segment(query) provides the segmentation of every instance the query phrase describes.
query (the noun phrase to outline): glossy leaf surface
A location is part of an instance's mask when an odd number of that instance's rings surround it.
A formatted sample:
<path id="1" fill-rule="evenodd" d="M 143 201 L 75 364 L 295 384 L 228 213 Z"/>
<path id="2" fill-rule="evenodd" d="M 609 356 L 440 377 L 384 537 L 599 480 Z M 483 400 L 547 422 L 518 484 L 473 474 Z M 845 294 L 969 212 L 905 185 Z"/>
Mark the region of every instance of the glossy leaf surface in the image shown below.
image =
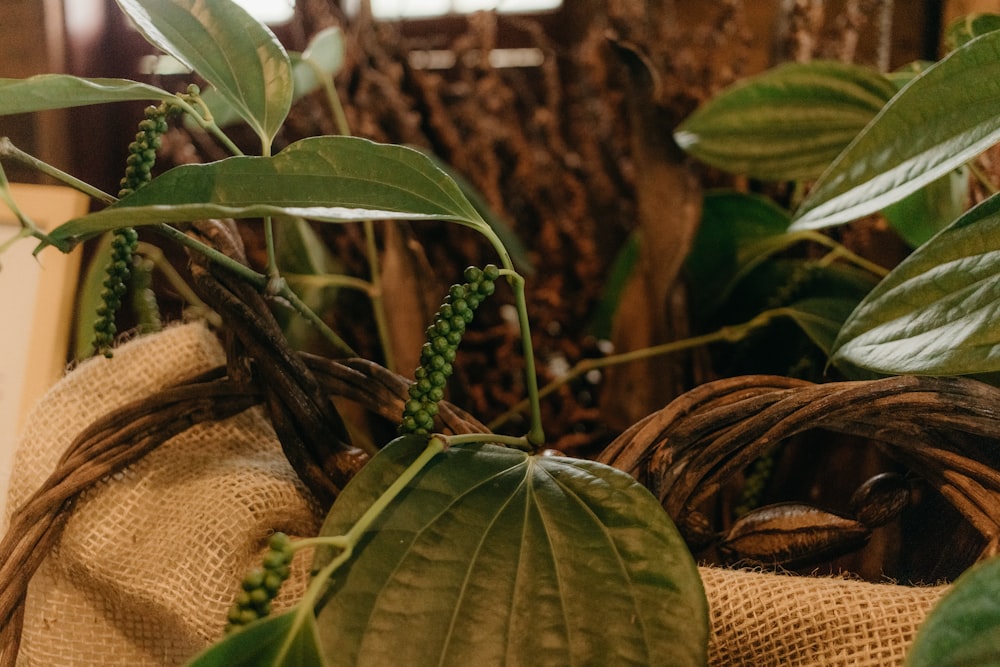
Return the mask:
<path id="1" fill-rule="evenodd" d="M 1000 667 L 1000 558 L 994 558 L 971 567 L 955 581 L 953 587 L 932 610 L 920 628 L 907 657 L 906 667 Z"/>
<path id="2" fill-rule="evenodd" d="M 382 515 L 362 539 L 351 562 L 334 576 L 327 604 L 317 614 L 322 640 L 332 665 L 527 665 L 705 665 L 707 624 L 706 605 L 697 570 L 681 538 L 657 501 L 628 475 L 599 464 L 560 457 L 540 457 L 490 445 L 453 447 L 438 457 Z M 340 495 L 323 527 L 323 535 L 343 534 L 424 446 L 421 441 L 397 440 L 375 457 Z"/>
<path id="3" fill-rule="evenodd" d="M 991 32 L 969 42 L 929 68 L 901 91 L 834 162 L 819 180 L 797 213 L 791 229 L 821 228 L 850 221 L 879 210 L 903 198 L 951 171 L 1000 140 L 1000 33 Z"/>
<path id="4" fill-rule="evenodd" d="M 675 134 L 677 145 L 703 161 L 724 170 L 764 179 L 797 180 L 816 178 L 881 109 L 897 90 L 888 79 L 871 69 L 837 62 L 816 61 L 811 63 L 790 63 L 735 84 L 704 105 L 681 124 Z"/>
<path id="5" fill-rule="evenodd" d="M 971 210 L 908 257 L 874 288 L 851 315 L 838 337 L 833 358 L 835 363 L 842 361 L 885 374 L 973 374 L 1000 370 L 1000 332 L 996 325 L 1000 312 L 1000 197 L 994 196 Z"/>
<path id="6" fill-rule="evenodd" d="M 208 164 L 179 166 L 153 179 L 150 183 L 108 208 L 68 222 L 54 230 L 50 235 L 55 242 L 71 244 L 106 230 L 122 226 L 137 226 L 212 218 L 248 218 L 289 215 L 324 221 L 341 222 L 375 219 L 445 219 L 480 227 L 485 224 L 452 180 L 418 151 L 399 146 L 378 144 L 359 138 L 325 136 L 304 139 L 291 145 L 273 157 L 235 157 Z"/>
<path id="7" fill-rule="evenodd" d="M 61 74 L 44 74 L 22 79 L 0 78 L 0 115 L 23 113 L 54 109 L 60 109 L 114 102 L 174 100 L 176 96 L 154 86 L 125 79 L 101 78 L 84 78 Z"/>
<path id="8" fill-rule="evenodd" d="M 296 624 L 295 609 L 283 614 L 263 619 L 225 637 L 188 663 L 188 667 L 323 667 L 326 663 L 318 640 L 315 619 L 312 614 L 305 614 L 301 624 Z"/>
<path id="9" fill-rule="evenodd" d="M 288 53 L 292 64 L 293 88 L 292 103 L 320 88 L 321 83 L 317 75 L 332 77 L 342 68 L 344 57 L 343 35 L 338 28 L 329 28 L 318 33 L 311 39 L 306 51 L 300 54 Z M 202 100 L 210 110 L 214 122 L 220 127 L 225 127 L 241 121 L 241 116 L 229 101 L 214 87 L 201 92 Z M 189 127 L 197 127 L 197 122 L 185 116 L 185 121 Z"/>
<path id="10" fill-rule="evenodd" d="M 293 90 L 291 67 L 287 54 L 272 32 L 238 5 L 230 0 L 117 0 L 119 5 L 149 42 L 172 56 L 198 73 L 214 86 L 268 146 L 284 121 L 290 107 Z"/>

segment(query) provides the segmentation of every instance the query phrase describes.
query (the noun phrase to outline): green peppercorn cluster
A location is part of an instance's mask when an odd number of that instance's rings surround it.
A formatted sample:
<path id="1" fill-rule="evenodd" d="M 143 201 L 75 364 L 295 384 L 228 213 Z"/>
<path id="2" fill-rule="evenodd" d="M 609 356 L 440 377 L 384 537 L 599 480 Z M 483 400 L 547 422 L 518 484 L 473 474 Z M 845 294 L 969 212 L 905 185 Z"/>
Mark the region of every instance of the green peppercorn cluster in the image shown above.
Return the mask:
<path id="1" fill-rule="evenodd" d="M 112 354 L 112 348 L 117 328 L 115 322 L 117 313 L 127 290 L 127 281 L 131 273 L 130 265 L 138 240 L 137 232 L 132 228 L 124 228 L 116 231 L 111 240 L 111 257 L 105 271 L 100 305 L 97 310 L 97 320 L 94 325 L 94 336 L 93 347 L 99 353 L 110 358 Z"/>
<path id="2" fill-rule="evenodd" d="M 128 145 L 129 154 L 126 161 L 125 175 L 121 180 L 120 185 L 119 198 L 126 196 L 151 180 L 151 171 L 156 159 L 156 152 L 161 147 L 162 136 L 168 128 L 167 119 L 167 107 L 164 103 L 158 106 L 150 106 L 145 109 L 145 118 L 139 124 L 135 140 Z"/>
<path id="3" fill-rule="evenodd" d="M 491 264 L 482 269 L 470 267 L 464 271 L 465 283 L 452 285 L 444 302 L 426 331 L 426 341 L 421 350 L 420 366 L 415 370 L 415 381 L 409 388 L 409 400 L 405 403 L 403 416 L 399 429 L 400 434 L 429 434 L 433 426 L 438 403 L 444 396 L 445 385 L 452 372 L 457 349 L 467 326 L 472 320 L 476 309 L 484 298 L 492 294 L 500 274 L 499 268 Z"/>
<path id="4" fill-rule="evenodd" d="M 228 613 L 226 631 L 227 633 L 270 614 L 271 603 L 290 574 L 290 565 L 294 551 L 290 538 L 285 533 L 277 532 L 269 539 L 269 549 L 262 561 L 262 567 L 254 568 L 246 574 L 241 583 L 241 589 Z"/>
<path id="5" fill-rule="evenodd" d="M 94 331 L 93 347 L 96 352 L 110 358 L 113 354 L 113 343 L 117 330 L 116 317 L 127 289 L 127 285 L 131 272 L 130 268 L 138 240 L 135 230 L 131 228 L 120 228 L 113 233 L 111 244 L 112 256 L 106 268 L 101 297 L 101 304 L 98 308 Z M 134 141 L 129 144 L 129 155 L 126 162 L 125 176 L 121 179 L 119 197 L 124 197 L 147 183 L 151 180 L 151 171 L 156 159 L 156 151 L 160 147 L 162 135 L 167 129 L 167 105 L 148 106 Z"/>

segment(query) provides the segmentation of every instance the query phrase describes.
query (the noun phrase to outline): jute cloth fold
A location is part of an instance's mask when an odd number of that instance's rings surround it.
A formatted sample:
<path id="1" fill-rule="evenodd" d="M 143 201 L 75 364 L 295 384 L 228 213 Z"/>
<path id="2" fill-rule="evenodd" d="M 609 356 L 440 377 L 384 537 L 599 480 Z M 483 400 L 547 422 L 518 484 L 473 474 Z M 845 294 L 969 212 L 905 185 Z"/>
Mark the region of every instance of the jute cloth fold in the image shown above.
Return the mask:
<path id="1" fill-rule="evenodd" d="M 88 491 L 76 505 L 57 549 L 42 566 L 30 585 L 19 665 L 28 667 L 180 665 L 221 635 L 227 611 L 243 574 L 257 563 L 273 530 L 299 537 L 316 534 L 321 518 L 304 487 L 285 460 L 272 429 L 258 408 L 224 421 L 198 426 L 167 442 L 125 472 Z M 710 665 L 899 666 L 920 622 L 946 587 L 922 588 L 864 583 L 845 579 L 796 577 L 701 567 L 711 615 Z M 130 341 L 117 349 L 113 359 L 96 358 L 79 365 L 47 394 L 33 412 L 18 447 L 8 506 L 19 506 L 44 480 L 75 436 L 98 417 L 130 401 L 225 362 L 223 352 L 214 335 L 201 325 L 189 324 Z M 293 576 L 276 603 L 278 610 L 300 596 L 305 585 L 308 553 L 296 558 Z"/>

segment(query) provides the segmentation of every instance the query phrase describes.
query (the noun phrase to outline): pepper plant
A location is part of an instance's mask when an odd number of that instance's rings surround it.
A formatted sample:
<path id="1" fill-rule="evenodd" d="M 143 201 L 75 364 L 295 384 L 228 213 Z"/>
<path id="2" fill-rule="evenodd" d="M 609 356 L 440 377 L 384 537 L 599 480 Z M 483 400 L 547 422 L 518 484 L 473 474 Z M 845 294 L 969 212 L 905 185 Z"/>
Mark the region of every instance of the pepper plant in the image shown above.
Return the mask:
<path id="1" fill-rule="evenodd" d="M 887 375 L 971 375 L 995 383 L 1000 366 L 1000 337 L 997 318 L 1000 296 L 1000 194 L 976 157 L 1000 141 L 1000 15 L 974 15 L 959 20 L 947 28 L 948 53 L 936 63 L 916 63 L 889 75 L 862 66 L 822 61 L 784 65 L 734 85 L 698 110 L 679 127 L 674 137 L 690 154 L 711 165 L 743 173 L 759 181 L 788 181 L 797 184 L 791 211 L 759 195 L 717 192 L 710 197 L 729 197 L 728 207 L 707 205 L 702 235 L 724 240 L 721 251 L 707 242 L 697 246 L 689 261 L 696 277 L 712 267 L 717 276 L 706 297 L 722 303 L 778 252 L 803 241 L 819 242 L 842 256 L 824 232 L 878 213 L 913 249 L 903 261 L 864 290 L 858 282 L 826 302 L 828 315 L 841 322 L 828 337 L 829 362 L 848 377 Z M 908 657 L 911 665 L 996 664 L 1000 659 L 996 638 L 999 614 L 996 601 L 997 561 L 972 567 L 931 615 Z M 989 194 L 966 211 L 970 173 Z M 855 262 L 875 276 L 882 272 Z"/>
<path id="2" fill-rule="evenodd" d="M 345 353 L 350 351 L 289 285 L 276 262 L 275 231 L 310 222 L 371 225 L 378 220 L 444 220 L 476 230 L 496 253 L 496 266 L 468 270 L 465 283 L 455 285 L 431 326 L 397 439 L 380 449 L 335 500 L 319 536 L 297 542 L 276 539 L 265 567 L 248 575 L 228 621 L 234 629 L 225 640 L 193 661 L 197 665 L 414 664 L 706 664 L 707 608 L 695 564 L 675 528 L 654 497 L 628 475 L 592 462 L 540 454 L 546 440 L 540 418 L 523 278 L 515 268 L 506 246 L 453 180 L 427 156 L 413 149 L 341 135 L 309 137 L 274 151 L 274 141 L 297 95 L 316 85 L 333 92 L 329 71 L 307 54 L 289 55 L 268 28 L 229 0 L 118 0 L 118 5 L 150 43 L 196 72 L 207 86 L 204 94 L 194 85 L 178 93 L 126 79 L 90 79 L 58 74 L 0 81 L 0 114 L 10 114 L 105 103 L 145 101 L 156 109 L 140 127 L 121 193 L 114 197 L 0 139 L 0 160 L 21 160 L 90 195 L 104 207 L 45 233 L 17 208 L 0 173 L 0 194 L 22 221 L 20 237 L 65 251 L 109 231 L 120 238 L 106 283 L 109 293 L 101 319 L 110 319 L 134 242 L 134 229 L 142 228 L 217 264 L 265 296 L 283 298 Z M 477 303 L 491 294 L 496 286 L 512 291 L 522 337 L 531 417 L 524 436 L 500 436 L 488 432 L 449 436 L 434 431 L 434 415 L 464 327 Z M 183 166 L 149 177 L 165 116 L 202 127 L 233 155 L 214 162 Z M 185 233 L 186 222 L 227 217 L 263 226 L 268 265 L 260 272 Z M 287 613 L 268 617 L 270 599 L 287 573 L 289 554 L 305 546 L 317 549 L 313 582 L 302 600 Z M 244 155 L 221 127 L 231 117 L 246 123 L 260 140 L 258 155 Z"/>

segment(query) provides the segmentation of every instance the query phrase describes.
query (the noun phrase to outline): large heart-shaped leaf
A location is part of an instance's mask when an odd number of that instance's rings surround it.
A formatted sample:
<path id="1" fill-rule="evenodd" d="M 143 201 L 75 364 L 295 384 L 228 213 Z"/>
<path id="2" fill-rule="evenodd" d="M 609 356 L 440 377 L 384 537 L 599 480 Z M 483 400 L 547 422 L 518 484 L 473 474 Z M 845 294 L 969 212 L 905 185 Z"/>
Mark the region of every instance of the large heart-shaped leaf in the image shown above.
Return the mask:
<path id="1" fill-rule="evenodd" d="M 99 78 L 84 78 L 61 74 L 44 74 L 22 79 L 0 78 L 0 115 L 24 113 L 46 110 L 67 108 L 112 102 L 168 100 L 174 100 L 176 96 L 154 86 L 125 79 Z"/>
<path id="2" fill-rule="evenodd" d="M 873 69 L 837 62 L 815 61 L 810 63 L 790 63 L 734 84 L 686 119 L 675 132 L 675 140 L 682 148 L 707 163 L 725 170 L 765 179 L 798 180 L 816 178 L 881 109 L 897 90 L 890 81 Z"/>
<path id="3" fill-rule="evenodd" d="M 706 604 L 696 567 L 676 529 L 652 495 L 625 473 L 595 463 L 560 457 L 541 457 L 491 445 L 453 447 L 437 458 L 381 516 L 362 539 L 351 562 L 333 576 L 327 602 L 317 614 L 322 642 L 333 665 L 548 666 L 577 665 L 705 665 L 707 626 Z M 344 534 L 424 445 L 400 439 L 379 453 L 346 488 L 333 507 L 321 531 L 326 535 Z"/>
<path id="4" fill-rule="evenodd" d="M 874 288 L 851 315 L 838 336 L 833 359 L 835 363 L 842 361 L 885 374 L 973 374 L 1000 370 L 1000 330 L 997 325 L 1000 308 L 1000 197 L 994 196 L 971 210 L 904 260 Z"/>
<path id="5" fill-rule="evenodd" d="M 820 228 L 850 221 L 879 210 L 941 177 L 1000 140 L 1000 32 L 990 32 L 967 43 L 925 71 L 904 88 L 841 154 L 821 177 L 797 213 L 791 229 Z"/>
<path id="6" fill-rule="evenodd" d="M 267 148 L 284 121 L 291 104 L 293 86 L 290 61 L 286 52 L 272 32 L 241 7 L 230 0 L 117 0 L 119 5 L 150 43 L 176 58 L 199 74 L 214 86 L 261 138 Z"/>
<path id="7" fill-rule="evenodd" d="M 1000 667 L 1000 558 L 994 558 L 971 567 L 955 581 L 952 589 L 938 602 L 922 625 L 907 656 L 906 667 Z"/>
<path id="8" fill-rule="evenodd" d="M 395 145 L 379 144 L 359 138 L 323 136 L 304 139 L 290 145 L 273 157 L 239 156 L 208 164 L 185 165 L 171 169 L 110 207 L 68 222 L 52 231 L 49 239 L 61 246 L 67 246 L 109 229 L 212 218 L 249 218 L 287 215 L 332 222 L 342 222 L 375 219 L 444 219 L 479 227 L 486 225 L 452 180 L 418 151 Z"/>

